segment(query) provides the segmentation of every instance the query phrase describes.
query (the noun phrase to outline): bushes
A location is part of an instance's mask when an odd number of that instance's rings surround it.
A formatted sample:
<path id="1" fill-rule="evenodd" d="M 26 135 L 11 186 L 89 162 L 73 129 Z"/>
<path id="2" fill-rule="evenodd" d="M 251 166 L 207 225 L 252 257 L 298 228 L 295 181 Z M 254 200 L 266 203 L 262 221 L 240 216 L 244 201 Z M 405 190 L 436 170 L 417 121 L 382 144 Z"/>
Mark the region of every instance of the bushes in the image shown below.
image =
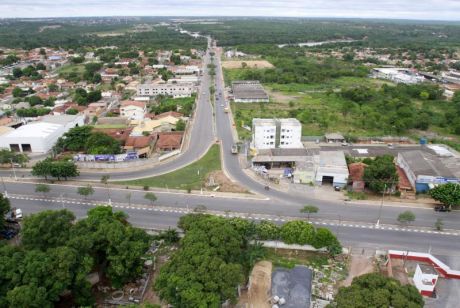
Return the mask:
<path id="1" fill-rule="evenodd" d="M 293 221 L 287 223 L 281 227 L 280 234 L 283 241 L 288 244 L 298 244 L 303 245 L 308 244 L 312 244 L 314 240 L 315 235 L 315 231 L 314 227 L 310 224 L 306 222 L 300 221 Z"/>

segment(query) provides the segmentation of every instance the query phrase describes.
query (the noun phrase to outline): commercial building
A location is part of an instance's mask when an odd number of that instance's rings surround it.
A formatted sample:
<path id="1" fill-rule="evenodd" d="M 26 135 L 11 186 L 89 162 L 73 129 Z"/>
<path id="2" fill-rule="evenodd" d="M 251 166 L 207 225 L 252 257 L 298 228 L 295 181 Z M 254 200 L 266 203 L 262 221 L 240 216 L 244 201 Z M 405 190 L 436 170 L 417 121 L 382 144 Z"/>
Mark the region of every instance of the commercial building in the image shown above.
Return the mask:
<path id="1" fill-rule="evenodd" d="M 291 118 L 287 119 L 263 119 L 255 118 L 252 122 L 252 130 L 253 134 L 252 139 L 252 144 L 254 148 L 258 150 L 261 149 L 286 148 L 290 149 L 303 148 L 301 140 L 302 128 L 301 123 L 296 119 Z"/>
<path id="2" fill-rule="evenodd" d="M 13 131 L 11 131 L 0 136 L 0 148 L 6 148 L 16 152 L 45 153 L 49 152 L 56 142 L 59 137 L 60 137 L 69 130 L 74 127 L 84 125 L 84 115 L 61 115 L 59 116 L 44 116 L 41 120 L 24 125 Z"/>
<path id="3" fill-rule="evenodd" d="M 375 78 L 387 79 L 396 83 L 414 84 L 424 82 L 425 78 L 417 73 L 409 69 L 405 68 L 399 68 L 392 67 L 388 68 L 374 68 L 372 71 L 372 76 Z"/>
<path id="4" fill-rule="evenodd" d="M 444 148 L 437 146 L 431 148 L 436 154 L 432 154 L 425 151 L 416 150 L 414 151 L 400 152 L 397 157 L 397 163 L 400 168 L 403 169 L 411 185 L 415 188 L 416 192 L 426 192 L 438 185 L 449 183 L 460 183 L 460 158 L 453 153 Z"/>
<path id="5" fill-rule="evenodd" d="M 319 158 L 319 163 L 318 168 L 316 174 L 316 184 L 319 185 L 329 184 L 343 188 L 347 185 L 349 173 L 345 157 L 343 151 L 320 151 Z"/>
<path id="6" fill-rule="evenodd" d="M 170 96 L 174 98 L 185 97 L 190 97 L 196 90 L 195 86 L 191 83 L 180 83 L 176 84 L 142 84 L 137 86 L 137 95 L 140 96 L 154 97 L 159 95 Z"/>
<path id="7" fill-rule="evenodd" d="M 232 84 L 232 88 L 233 98 L 234 102 L 239 103 L 258 103 L 260 102 L 265 103 L 269 103 L 269 97 L 261 84 L 257 81 L 234 81 Z"/>

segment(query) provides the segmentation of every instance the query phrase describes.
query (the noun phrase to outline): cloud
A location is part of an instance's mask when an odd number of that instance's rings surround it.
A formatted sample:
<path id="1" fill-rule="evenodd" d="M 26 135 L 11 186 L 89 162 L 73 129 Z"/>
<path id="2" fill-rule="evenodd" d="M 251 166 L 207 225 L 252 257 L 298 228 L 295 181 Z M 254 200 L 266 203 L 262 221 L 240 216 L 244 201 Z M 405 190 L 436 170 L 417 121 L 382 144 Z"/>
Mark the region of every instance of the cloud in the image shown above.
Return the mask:
<path id="1" fill-rule="evenodd" d="M 460 20 L 460 0 L 420 0 L 416 1 L 388 0 L 272 0 L 265 1 L 261 0 L 250 1 L 236 0 L 229 1 L 191 0 L 75 0 L 34 0 L 0 0 L 0 17 L 56 17 L 79 16 L 275 16 L 298 17 L 342 17 L 365 18 L 398 18 L 444 20 Z"/>

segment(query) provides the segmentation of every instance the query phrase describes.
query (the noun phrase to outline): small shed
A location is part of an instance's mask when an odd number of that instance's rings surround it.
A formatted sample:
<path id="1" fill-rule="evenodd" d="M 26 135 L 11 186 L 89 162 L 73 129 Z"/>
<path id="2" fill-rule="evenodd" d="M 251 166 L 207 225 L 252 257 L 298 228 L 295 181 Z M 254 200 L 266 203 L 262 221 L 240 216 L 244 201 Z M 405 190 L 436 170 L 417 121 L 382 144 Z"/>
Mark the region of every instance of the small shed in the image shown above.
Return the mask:
<path id="1" fill-rule="evenodd" d="M 327 143 L 341 143 L 345 142 L 345 138 L 341 134 L 337 133 L 330 133 L 325 135 L 325 139 Z"/>

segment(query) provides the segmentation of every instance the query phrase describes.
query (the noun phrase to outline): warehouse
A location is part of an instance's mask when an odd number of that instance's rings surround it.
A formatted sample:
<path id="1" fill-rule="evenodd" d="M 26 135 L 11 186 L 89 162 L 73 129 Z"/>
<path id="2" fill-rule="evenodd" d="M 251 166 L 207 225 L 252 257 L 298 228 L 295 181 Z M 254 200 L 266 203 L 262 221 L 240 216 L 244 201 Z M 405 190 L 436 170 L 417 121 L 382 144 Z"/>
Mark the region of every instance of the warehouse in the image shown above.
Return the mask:
<path id="1" fill-rule="evenodd" d="M 232 90 L 234 102 L 239 103 L 269 103 L 269 97 L 261 84 L 257 81 L 234 81 L 232 84 Z"/>
<path id="2" fill-rule="evenodd" d="M 83 125 L 84 123 L 84 116 L 80 115 L 62 115 L 60 116 L 48 116 L 39 121 L 33 122 L 22 126 L 17 129 L 4 134 L 0 136 L 0 148 L 6 148 L 16 152 L 39 153 L 48 153 L 54 145 L 59 137 L 60 137 L 71 128 Z"/>
<path id="3" fill-rule="evenodd" d="M 316 174 L 316 184 L 321 186 L 322 185 L 332 185 L 335 187 L 340 187 L 342 188 L 346 186 L 348 181 L 349 173 L 344 153 L 343 151 L 320 151 L 319 158 L 319 165 Z"/>

